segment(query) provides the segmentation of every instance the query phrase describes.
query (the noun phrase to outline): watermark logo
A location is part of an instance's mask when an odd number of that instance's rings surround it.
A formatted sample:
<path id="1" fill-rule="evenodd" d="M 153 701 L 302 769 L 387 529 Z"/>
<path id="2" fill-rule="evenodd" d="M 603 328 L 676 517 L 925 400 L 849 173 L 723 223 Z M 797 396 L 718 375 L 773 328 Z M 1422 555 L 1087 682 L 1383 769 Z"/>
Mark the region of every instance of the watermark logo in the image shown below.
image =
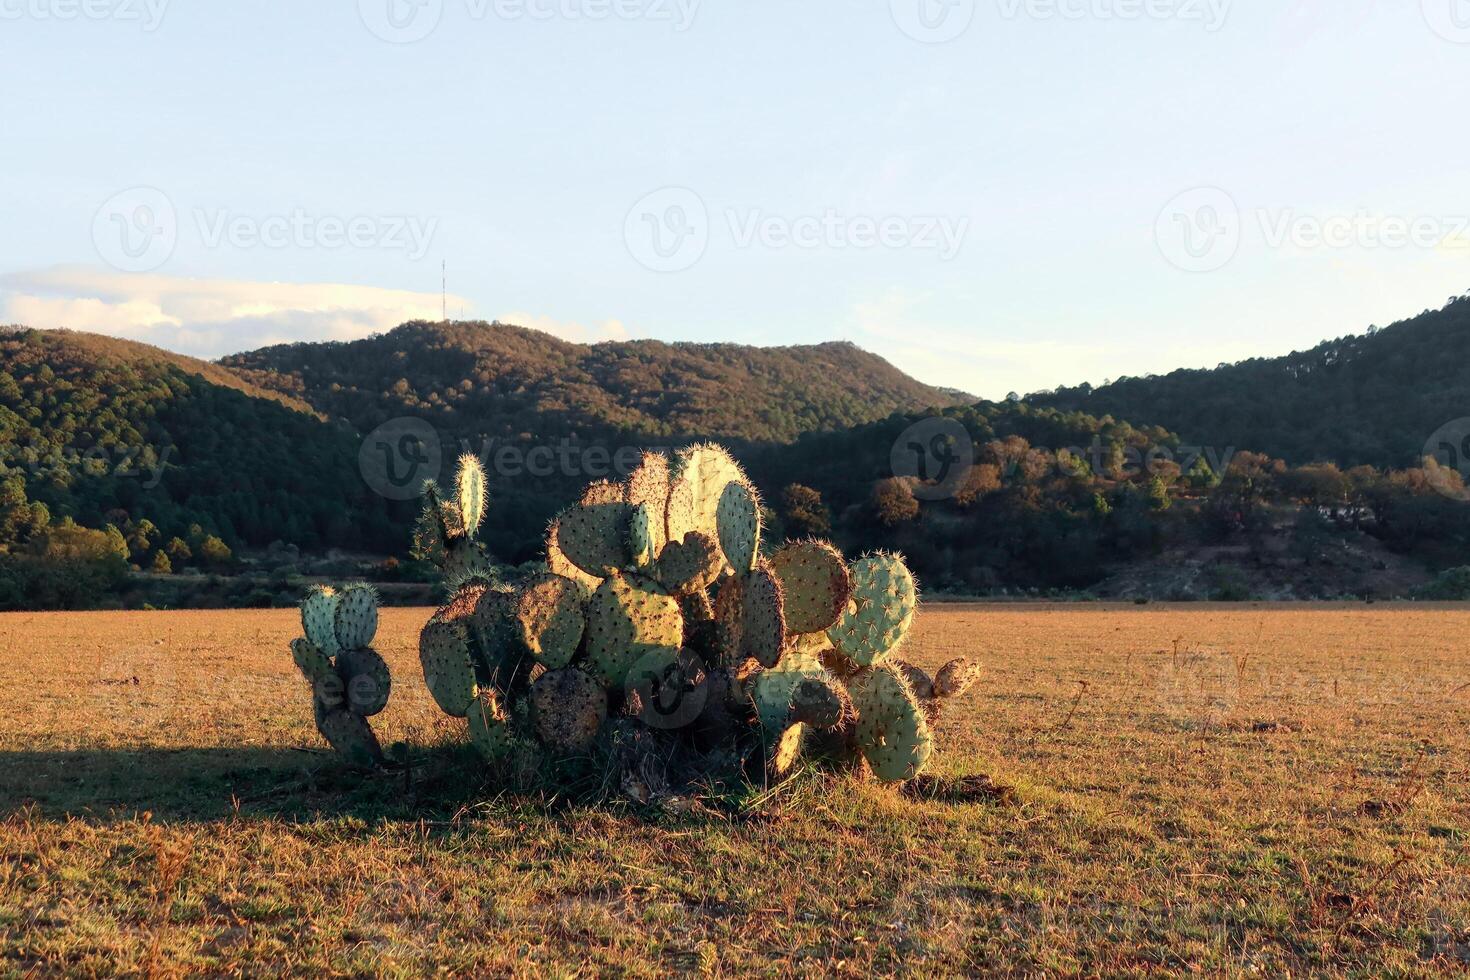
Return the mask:
<path id="1" fill-rule="evenodd" d="M 0 20 L 16 21 L 23 20 L 69 22 L 81 19 L 95 22 L 106 21 L 139 25 L 144 32 L 150 33 L 156 31 L 162 22 L 170 0 L 0 0 Z"/>
<path id="2" fill-rule="evenodd" d="M 1070 21 L 1173 21 L 1201 24 L 1206 32 L 1215 33 L 1223 28 L 1229 15 L 1231 0 L 998 0 L 1002 17 L 1008 20 L 1024 18 L 1041 21 L 1061 20 Z"/>
<path id="3" fill-rule="evenodd" d="M 636 697 L 641 707 L 639 718 L 651 728 L 670 731 L 684 728 L 696 721 L 705 709 L 709 696 L 708 676 L 693 655 L 685 651 L 673 657 L 667 649 L 656 649 L 637 660 L 626 676 L 625 689 L 630 700 Z"/>
<path id="4" fill-rule="evenodd" d="M 425 481 L 439 478 L 442 464 L 442 449 L 437 431 L 425 419 L 401 417 L 388 421 L 369 433 L 360 447 L 359 466 L 364 481 L 376 493 L 390 500 L 409 500 L 419 497 Z"/>
<path id="5" fill-rule="evenodd" d="M 1155 240 L 1164 258 L 1179 269 L 1189 272 L 1211 272 L 1221 269 L 1235 257 L 1241 242 L 1241 213 L 1235 201 L 1227 192 L 1215 187 L 1202 187 L 1183 192 L 1170 201 L 1159 214 L 1155 226 Z"/>
<path id="6" fill-rule="evenodd" d="M 1470 0 L 1421 0 L 1421 7 L 1425 20 L 1433 31 L 1445 40 L 1458 44 L 1470 44 Z"/>
<path id="7" fill-rule="evenodd" d="M 1422 455 L 1424 459 L 1433 461 L 1436 465 L 1426 467 L 1427 479 L 1435 491 L 1448 498 L 1462 502 L 1470 502 L 1470 489 L 1465 484 L 1470 478 L 1470 417 L 1463 417 L 1446 423 L 1433 433 L 1425 443 Z"/>
<path id="8" fill-rule="evenodd" d="M 858 251 L 874 249 L 928 251 L 949 262 L 959 254 L 972 224 L 968 216 L 845 214 L 833 208 L 807 214 L 787 215 L 770 213 L 759 207 L 727 208 L 714 222 L 703 199 L 689 188 L 664 188 L 642 198 L 627 214 L 624 230 L 628 251 L 642 266 L 656 272 L 686 271 L 702 259 L 715 232 L 721 232 L 735 249 Z"/>
<path id="9" fill-rule="evenodd" d="M 940 44 L 955 40 L 966 32 L 972 24 L 976 11 L 976 0 L 890 0 L 890 10 L 895 23 L 903 33 L 912 39 L 927 44 Z"/>
<path id="10" fill-rule="evenodd" d="M 372 34 L 386 42 L 396 44 L 408 44 L 423 40 L 437 28 L 443 16 L 444 0 L 358 0 L 359 14 L 363 23 Z"/>
<path id="11" fill-rule="evenodd" d="M 624 234 L 628 250 L 640 264 L 654 272 L 678 272 L 692 267 L 702 258 L 708 245 L 710 232 L 709 216 L 703 198 L 688 188 L 668 187 L 651 193 L 636 203 L 626 216 Z"/>
<path id="12" fill-rule="evenodd" d="M 139 186 L 117 193 L 99 208 L 93 219 L 92 234 L 94 244 L 101 258 L 119 271 L 133 273 L 149 272 L 158 269 L 172 257 L 178 241 L 178 216 L 173 204 L 166 194 L 156 188 Z"/>
<path id="13" fill-rule="evenodd" d="M 964 484 L 975 462 L 974 444 L 966 428 L 954 418 L 932 417 L 916 423 L 905 430 L 892 445 L 890 460 L 894 477 L 908 478 L 914 497 L 923 500 L 942 500 L 954 497 Z"/>

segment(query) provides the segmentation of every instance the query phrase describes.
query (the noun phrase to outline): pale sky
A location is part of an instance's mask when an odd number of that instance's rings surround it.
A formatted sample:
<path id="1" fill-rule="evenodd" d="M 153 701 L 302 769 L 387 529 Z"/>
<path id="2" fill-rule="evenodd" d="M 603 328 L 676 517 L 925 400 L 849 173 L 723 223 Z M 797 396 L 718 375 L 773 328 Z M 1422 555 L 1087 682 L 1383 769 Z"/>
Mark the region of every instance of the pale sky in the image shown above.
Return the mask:
<path id="1" fill-rule="evenodd" d="M 772 344 L 851 340 L 924 380 L 989 396 L 1280 353 L 1419 313 L 1470 287 L 1470 134 L 1461 108 L 1470 84 L 1470 0 L 311 0 L 0 0 L 0 320 L 103 331 L 209 357 L 291 339 L 350 338 L 440 313 L 440 262 L 448 262 L 450 316 L 517 321 L 579 340 L 631 337 Z"/>

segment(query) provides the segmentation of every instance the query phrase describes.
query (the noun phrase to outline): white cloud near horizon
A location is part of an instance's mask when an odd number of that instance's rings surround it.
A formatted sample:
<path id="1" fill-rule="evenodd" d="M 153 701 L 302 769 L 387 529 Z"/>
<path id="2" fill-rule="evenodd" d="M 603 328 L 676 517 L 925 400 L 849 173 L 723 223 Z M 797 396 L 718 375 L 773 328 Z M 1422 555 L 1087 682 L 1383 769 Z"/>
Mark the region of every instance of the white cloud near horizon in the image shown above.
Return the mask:
<path id="1" fill-rule="evenodd" d="M 263 282 L 125 273 L 85 266 L 59 266 L 0 275 L 0 321 L 40 328 L 67 328 L 135 340 L 193 356 L 212 358 L 280 343 L 353 340 L 390 330 L 409 320 L 439 320 L 442 314 L 441 294 L 345 284 Z M 514 314 L 500 319 L 578 342 L 625 338 L 629 332 L 619 320 L 588 326 L 530 314 Z M 447 299 L 457 310 L 471 307 L 463 297 L 451 294 Z"/>

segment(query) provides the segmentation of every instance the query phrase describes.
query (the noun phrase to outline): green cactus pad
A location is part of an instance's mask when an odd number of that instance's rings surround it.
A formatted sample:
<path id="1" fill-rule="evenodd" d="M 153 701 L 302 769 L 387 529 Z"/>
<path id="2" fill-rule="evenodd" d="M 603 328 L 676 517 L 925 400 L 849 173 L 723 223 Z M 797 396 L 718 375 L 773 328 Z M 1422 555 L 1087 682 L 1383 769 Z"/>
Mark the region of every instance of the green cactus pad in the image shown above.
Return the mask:
<path id="1" fill-rule="evenodd" d="M 846 561 L 835 547 L 824 541 L 811 540 L 791 543 L 780 549 L 771 559 L 772 569 L 781 581 L 785 602 L 784 609 L 788 630 L 800 634 L 822 633 L 837 623 L 849 600 L 852 584 Z"/>
<path id="2" fill-rule="evenodd" d="M 719 541 L 717 517 L 718 507 L 726 486 L 732 482 L 746 482 L 744 473 L 725 449 L 715 445 L 702 443 L 677 452 L 671 468 L 670 488 L 666 510 L 666 527 L 669 540 L 682 540 L 689 531 L 699 531 Z"/>
<path id="3" fill-rule="evenodd" d="M 442 711 L 454 717 L 465 717 L 479 692 L 475 669 L 472 660 L 468 630 L 461 619 L 442 619 L 436 616 L 423 629 L 420 636 L 420 658 L 427 687 Z"/>
<path id="4" fill-rule="evenodd" d="M 608 688 L 622 688 L 630 669 L 645 655 L 653 650 L 663 648 L 677 652 L 682 641 L 683 623 L 677 600 L 652 579 L 635 573 L 613 575 L 602 583 L 590 599 L 587 610 L 587 650 L 592 670 L 597 678 Z"/>
<path id="5" fill-rule="evenodd" d="M 314 704 L 315 721 L 319 732 L 336 751 L 351 765 L 366 769 L 376 768 L 382 761 L 381 746 L 367 721 L 362 716 L 344 708 L 329 709 L 319 703 Z"/>
<path id="6" fill-rule="evenodd" d="M 626 499 L 634 508 L 646 505 L 649 513 L 648 535 L 650 558 L 656 558 L 662 551 L 667 539 L 666 515 L 670 484 L 669 460 L 664 454 L 655 452 L 644 452 L 638 465 L 626 481 Z"/>
<path id="7" fill-rule="evenodd" d="M 509 759 L 515 748 L 516 743 L 508 717 L 499 698 L 492 689 L 481 690 L 465 710 L 471 742 L 486 762 L 499 763 Z"/>
<path id="8" fill-rule="evenodd" d="M 654 575 L 672 594 L 679 595 L 701 592 L 706 589 L 716 580 L 724 566 L 724 559 L 716 542 L 702 532 L 689 532 L 681 540 L 667 542 L 658 560 Z"/>
<path id="9" fill-rule="evenodd" d="M 582 754 L 591 750 L 603 722 L 607 717 L 607 694 L 595 679 L 577 668 L 546 671 L 530 688 L 531 715 L 539 740 L 552 751 L 563 754 Z"/>
<path id="10" fill-rule="evenodd" d="M 391 672 L 386 662 L 375 650 L 364 648 L 344 652 L 338 656 L 336 665 L 344 686 L 348 709 L 365 717 L 377 715 L 386 708 L 391 694 Z"/>
<path id="11" fill-rule="evenodd" d="M 766 733 L 778 733 L 790 725 L 793 696 L 799 686 L 805 680 L 827 681 L 830 676 L 816 659 L 805 655 L 788 654 L 775 667 L 758 672 L 745 686 L 754 703 L 758 720 Z"/>
<path id="12" fill-rule="evenodd" d="M 631 565 L 639 569 L 646 569 L 652 564 L 657 553 L 654 535 L 654 519 L 653 512 L 648 504 L 639 504 L 634 509 L 628 527 L 628 550 L 631 557 Z"/>
<path id="13" fill-rule="evenodd" d="M 880 781 L 892 783 L 910 780 L 921 773 L 933 751 L 933 739 L 924 714 L 902 673 L 890 665 L 881 665 L 856 685 L 852 693 L 859 715 L 855 730 L 856 739 L 863 755 L 875 775 Z"/>
<path id="14" fill-rule="evenodd" d="M 553 573 L 576 582 L 589 594 L 601 584 L 601 577 L 590 575 L 574 564 L 565 554 L 559 542 L 560 530 L 560 520 L 553 520 L 547 529 L 546 542 L 546 558 L 548 569 Z"/>
<path id="15" fill-rule="evenodd" d="M 716 522 L 719 544 L 729 565 L 738 573 L 746 573 L 754 568 L 758 557 L 762 526 L 759 495 L 749 483 L 742 481 L 731 481 L 724 488 L 716 507 Z"/>
<path id="16" fill-rule="evenodd" d="M 335 656 L 339 649 L 335 633 L 335 615 L 339 596 L 330 586 L 318 585 L 310 589 L 300 606 L 304 631 L 307 638 L 328 656 Z"/>
<path id="17" fill-rule="evenodd" d="M 294 661 L 305 678 L 314 688 L 319 686 L 334 673 L 331 659 L 324 654 L 319 647 L 306 638 L 297 638 L 291 642 L 291 650 Z"/>
<path id="18" fill-rule="evenodd" d="M 520 642 L 539 663 L 553 671 L 570 664 L 582 640 L 586 624 L 584 608 L 585 598 L 580 586 L 568 579 L 548 573 L 531 580 L 522 590 L 516 602 L 515 617 Z"/>
<path id="19" fill-rule="evenodd" d="M 488 500 L 486 474 L 480 459 L 472 453 L 465 453 L 460 457 L 456 483 L 456 496 L 464 534 L 474 536 L 481 526 Z"/>
<path id="20" fill-rule="evenodd" d="M 917 585 L 901 557 L 879 553 L 862 559 L 851 565 L 852 594 L 838 623 L 827 631 L 835 646 L 858 666 L 867 667 L 879 662 L 899 647 L 911 626 L 918 603 Z"/>
<path id="21" fill-rule="evenodd" d="M 781 584 L 767 562 L 761 562 L 745 579 L 742 585 L 741 604 L 741 650 L 744 656 L 753 658 L 764 667 L 774 667 L 781 658 L 786 636 L 786 625 L 784 615 L 784 600 Z"/>
<path id="22" fill-rule="evenodd" d="M 565 511 L 558 519 L 559 526 L 557 540 L 562 551 L 572 563 L 589 575 L 603 577 L 627 567 L 633 561 L 628 542 L 628 532 L 634 509 L 627 501 L 625 487 L 604 481 L 589 486 L 578 504 Z"/>
<path id="23" fill-rule="evenodd" d="M 333 620 L 334 624 L 334 633 L 339 649 L 344 651 L 362 649 L 371 645 L 378 627 L 378 596 L 376 590 L 365 584 L 354 584 L 346 587 L 339 593 Z"/>

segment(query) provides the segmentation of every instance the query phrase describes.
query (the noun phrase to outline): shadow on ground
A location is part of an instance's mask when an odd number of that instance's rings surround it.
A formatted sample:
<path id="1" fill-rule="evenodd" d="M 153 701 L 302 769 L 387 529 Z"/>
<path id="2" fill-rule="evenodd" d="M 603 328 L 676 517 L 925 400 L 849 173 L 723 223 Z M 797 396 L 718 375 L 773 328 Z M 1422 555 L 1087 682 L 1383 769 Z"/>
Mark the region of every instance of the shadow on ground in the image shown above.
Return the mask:
<path id="1" fill-rule="evenodd" d="M 235 817 L 304 818 L 352 816 L 368 819 L 419 819 L 463 806 L 480 788 L 454 752 L 441 753 L 415 772 L 360 773 L 347 768 L 331 751 L 262 747 L 0 751 L 0 820 L 23 810 L 34 810 L 49 818 L 68 816 L 95 820 L 128 819 L 146 810 L 162 821 L 210 821 Z"/>

